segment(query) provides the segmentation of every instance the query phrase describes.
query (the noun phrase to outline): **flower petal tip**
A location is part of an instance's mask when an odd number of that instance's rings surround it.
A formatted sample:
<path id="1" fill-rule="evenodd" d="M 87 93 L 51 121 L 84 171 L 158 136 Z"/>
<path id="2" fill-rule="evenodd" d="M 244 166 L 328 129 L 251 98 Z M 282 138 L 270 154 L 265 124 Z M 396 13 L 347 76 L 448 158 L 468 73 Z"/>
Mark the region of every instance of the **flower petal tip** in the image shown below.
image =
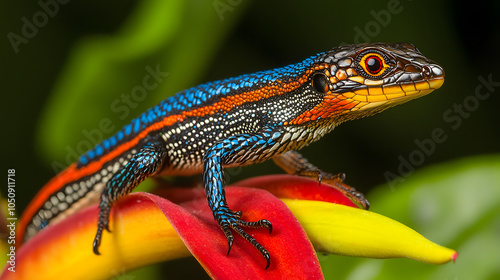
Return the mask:
<path id="1" fill-rule="evenodd" d="M 404 257 L 432 264 L 443 264 L 456 259 L 458 255 L 457 251 L 435 244 L 412 229 L 394 220 L 376 213 L 356 208 L 317 201 L 296 200 L 282 199 L 292 211 L 303 226 L 314 246 L 320 251 L 330 253 L 349 256 L 375 258 L 397 258 Z"/>
<path id="2" fill-rule="evenodd" d="M 451 256 L 451 260 L 455 263 L 458 256 L 458 252 L 455 251 L 453 255 Z"/>

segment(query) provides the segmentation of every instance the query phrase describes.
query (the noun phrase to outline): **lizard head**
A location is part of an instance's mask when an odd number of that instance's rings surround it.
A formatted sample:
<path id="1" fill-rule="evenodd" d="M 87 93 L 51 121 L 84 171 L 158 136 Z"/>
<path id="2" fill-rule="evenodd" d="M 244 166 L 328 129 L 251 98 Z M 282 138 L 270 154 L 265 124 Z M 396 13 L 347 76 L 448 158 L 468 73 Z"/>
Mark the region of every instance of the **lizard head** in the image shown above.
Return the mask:
<path id="1" fill-rule="evenodd" d="M 400 104 L 425 95 L 441 87 L 444 81 L 444 71 L 442 67 L 427 58 L 413 45 L 406 43 L 391 44 L 375 43 L 374 44 L 352 45 L 338 47 L 322 54 L 316 58 L 315 70 L 310 73 L 309 78 L 310 85 L 313 91 L 324 94 L 322 102 L 295 119 L 299 123 L 305 120 L 326 119 L 338 124 L 347 120 L 356 119 L 375 114 L 393 106 Z"/>

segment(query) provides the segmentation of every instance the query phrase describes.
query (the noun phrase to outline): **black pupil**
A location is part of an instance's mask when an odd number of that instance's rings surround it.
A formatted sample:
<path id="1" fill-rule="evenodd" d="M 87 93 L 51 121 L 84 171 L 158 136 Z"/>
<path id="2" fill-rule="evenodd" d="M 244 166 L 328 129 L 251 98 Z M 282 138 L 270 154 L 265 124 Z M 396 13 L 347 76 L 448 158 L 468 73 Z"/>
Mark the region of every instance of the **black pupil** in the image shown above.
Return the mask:
<path id="1" fill-rule="evenodd" d="M 317 74 L 313 76 L 312 83 L 315 90 L 321 93 L 325 93 L 327 92 L 329 88 L 328 86 L 327 79 L 324 74 Z"/>
<path id="2" fill-rule="evenodd" d="M 371 57 L 369 57 L 366 61 L 366 65 L 369 72 L 373 74 L 377 74 L 382 68 L 382 64 L 380 58 L 373 56 Z"/>

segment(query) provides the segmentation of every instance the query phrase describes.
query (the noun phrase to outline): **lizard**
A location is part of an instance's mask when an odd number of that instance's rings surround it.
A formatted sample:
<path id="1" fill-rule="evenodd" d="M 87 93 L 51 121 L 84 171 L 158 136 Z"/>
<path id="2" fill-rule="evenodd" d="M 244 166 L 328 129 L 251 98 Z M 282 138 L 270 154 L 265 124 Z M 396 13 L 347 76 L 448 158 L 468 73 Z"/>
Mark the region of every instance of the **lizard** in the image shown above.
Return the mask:
<path id="1" fill-rule="evenodd" d="M 325 172 L 310 163 L 297 151 L 322 137 L 343 122 L 373 115 L 391 107 L 425 95 L 441 87 L 444 82 L 444 71 L 442 67 L 424 56 L 414 45 L 407 43 L 373 43 L 335 47 L 328 51 L 319 53 L 300 62 L 279 68 L 202 84 L 182 91 L 164 100 L 134 119 L 115 134 L 80 156 L 78 160 L 48 182 L 35 197 L 21 217 L 17 236 L 20 243 L 28 240 L 44 228 L 63 219 L 85 206 L 98 203 L 99 211 L 93 248 L 94 253 L 98 255 L 103 231 L 110 230 L 109 216 L 113 203 L 130 192 L 146 178 L 164 176 L 187 176 L 201 173 L 209 207 L 228 241 L 228 255 L 233 243 L 233 231 L 252 244 L 264 257 L 269 268 L 271 258 L 269 252 L 243 228 L 264 228 L 272 232 L 272 223 L 265 219 L 250 222 L 242 220 L 242 213 L 229 208 L 225 194 L 224 168 L 253 164 L 271 159 L 287 173 L 314 178 L 331 184 L 363 208 L 368 209 L 369 203 L 360 192 L 342 183 L 345 177 L 344 173 L 334 174 Z"/>

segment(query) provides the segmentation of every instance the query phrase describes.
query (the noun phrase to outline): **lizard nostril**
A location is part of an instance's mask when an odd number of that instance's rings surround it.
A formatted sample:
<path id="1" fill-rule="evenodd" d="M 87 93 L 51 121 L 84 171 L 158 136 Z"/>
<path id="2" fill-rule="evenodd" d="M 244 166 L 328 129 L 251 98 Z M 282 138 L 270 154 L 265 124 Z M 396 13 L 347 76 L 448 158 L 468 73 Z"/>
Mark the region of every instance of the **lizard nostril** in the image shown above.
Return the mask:
<path id="1" fill-rule="evenodd" d="M 430 78 L 434 75 L 433 74 L 431 67 L 427 66 L 424 66 L 422 69 L 422 74 L 424 78 Z"/>

